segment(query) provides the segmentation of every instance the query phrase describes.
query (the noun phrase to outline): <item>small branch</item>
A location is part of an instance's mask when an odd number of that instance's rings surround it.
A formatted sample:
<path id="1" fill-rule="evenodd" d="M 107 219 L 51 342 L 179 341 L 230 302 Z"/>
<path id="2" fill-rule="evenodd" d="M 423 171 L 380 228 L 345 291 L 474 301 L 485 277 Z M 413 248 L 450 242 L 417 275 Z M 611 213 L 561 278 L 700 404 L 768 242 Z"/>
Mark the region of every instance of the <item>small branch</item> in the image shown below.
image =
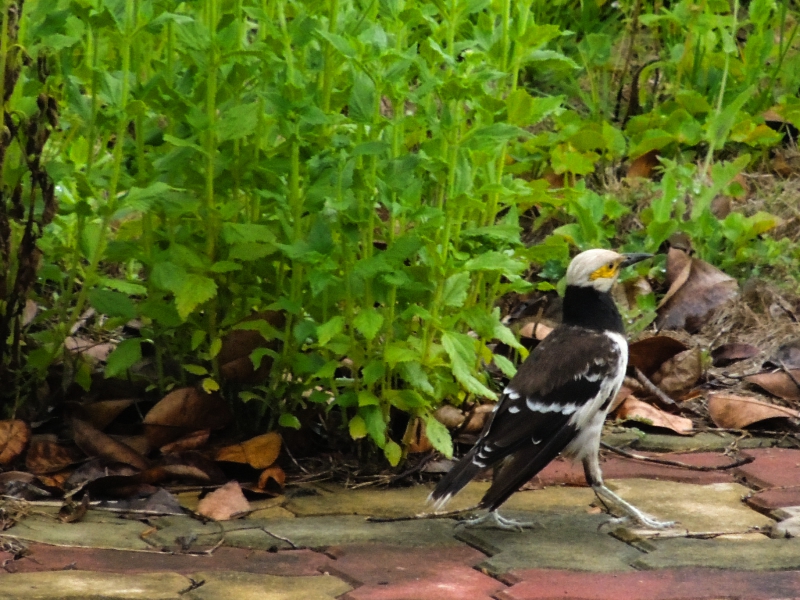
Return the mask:
<path id="1" fill-rule="evenodd" d="M 707 472 L 725 470 L 748 464 L 754 461 L 756 457 L 742 457 L 727 465 L 715 466 L 704 466 L 692 465 L 678 461 L 646 456 L 630 452 L 610 445 L 604 442 L 600 442 L 602 447 L 627 458 L 647 462 L 682 468 L 690 470 Z"/>
<path id="2" fill-rule="evenodd" d="M 677 402 L 670 397 L 653 383 L 638 367 L 634 367 L 637 381 L 645 388 L 645 390 L 657 397 L 661 402 L 669 406 L 677 406 Z"/>
<path id="3" fill-rule="evenodd" d="M 397 522 L 417 520 L 444 519 L 460 516 L 480 509 L 481 508 L 477 505 L 468 508 L 444 512 L 424 513 L 420 513 L 415 515 L 396 517 L 381 517 L 371 516 L 366 519 L 369 522 Z"/>
<path id="4" fill-rule="evenodd" d="M 298 549 L 298 546 L 291 541 L 291 540 L 287 538 L 271 532 L 264 527 L 259 528 L 265 533 L 274 538 L 284 542 L 290 545 L 292 549 Z"/>

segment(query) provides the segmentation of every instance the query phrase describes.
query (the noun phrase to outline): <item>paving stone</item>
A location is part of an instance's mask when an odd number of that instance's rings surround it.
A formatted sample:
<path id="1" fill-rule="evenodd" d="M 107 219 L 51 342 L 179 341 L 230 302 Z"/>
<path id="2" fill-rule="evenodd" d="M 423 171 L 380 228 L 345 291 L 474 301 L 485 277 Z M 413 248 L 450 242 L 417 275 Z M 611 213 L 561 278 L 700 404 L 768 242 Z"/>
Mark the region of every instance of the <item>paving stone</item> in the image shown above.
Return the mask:
<path id="1" fill-rule="evenodd" d="M 747 450 L 742 454 L 755 457 L 754 462 L 739 467 L 735 470 L 736 474 L 748 485 L 759 488 L 765 488 L 787 486 L 800 486 L 800 450 L 794 449 L 770 448 L 766 449 Z"/>
<path id="2" fill-rule="evenodd" d="M 484 552 L 491 557 L 476 565 L 490 574 L 501 577 L 509 571 L 528 568 L 571 569 L 581 571 L 620 571 L 631 570 L 630 563 L 642 555 L 640 551 L 599 531 L 599 527 L 608 520 L 607 515 L 535 513 L 527 512 L 501 511 L 504 516 L 523 520 L 535 517 L 539 526 L 521 532 L 479 527 L 472 528 L 458 527 L 456 535 L 459 539 Z"/>
<path id="3" fill-rule="evenodd" d="M 741 500 L 750 490 L 736 483 L 717 483 L 705 485 L 639 479 L 609 480 L 608 485 L 624 499 L 658 519 L 679 521 L 677 527 L 692 532 L 711 532 L 730 533 L 743 532 L 756 527 L 769 527 L 774 522 L 767 517 L 748 508 Z"/>
<path id="4" fill-rule="evenodd" d="M 338 578 L 324 574 L 311 577 L 285 577 L 235 572 L 200 572 L 192 575 L 191 580 L 204 583 L 198 587 L 184 594 L 183 598 L 191 600 L 332 600 L 350 590 L 351 586 Z"/>
<path id="5" fill-rule="evenodd" d="M 357 584 L 356 589 L 345 595 L 342 600 L 450 600 L 490 600 L 493 593 L 505 588 L 503 584 L 473 568 L 484 557 L 482 553 L 465 545 L 429 548 L 418 548 L 410 553 L 407 547 L 381 544 L 370 544 L 329 548 L 328 553 L 336 557 L 327 571 L 349 582 Z"/>
<path id="6" fill-rule="evenodd" d="M 336 486 L 327 486 L 318 489 L 316 494 L 290 499 L 285 508 L 298 516 L 345 515 L 358 515 L 388 517 L 410 516 L 433 509 L 426 501 L 433 486 L 420 486 L 399 489 L 368 489 L 350 490 Z M 551 487 L 546 489 L 525 491 L 514 494 L 505 506 L 512 510 L 570 510 L 583 511 L 592 502 L 593 494 L 589 489 L 566 490 L 560 487 Z M 476 506 L 490 485 L 490 482 L 471 482 L 447 505 L 446 510 L 456 510 Z"/>
<path id="7" fill-rule="evenodd" d="M 781 521 L 773 525 L 770 534 L 771 538 L 793 538 L 800 537 L 800 517 L 795 516 Z"/>
<path id="8" fill-rule="evenodd" d="M 171 516 L 151 519 L 150 523 L 158 529 L 148 533 L 144 538 L 154 549 L 174 551 L 196 551 L 218 546 L 221 543 L 226 546 L 249 548 L 274 552 L 293 548 L 292 544 L 268 534 L 264 526 L 283 520 L 293 521 L 296 519 L 243 519 L 205 523 L 188 517 L 178 517 Z"/>
<path id="9" fill-rule="evenodd" d="M 800 572 L 765 573 L 748 571 L 734 572 L 711 569 L 679 569 L 640 572 L 604 573 L 578 573 L 570 571 L 534 570 L 514 572 L 514 576 L 519 579 L 519 583 L 497 595 L 497 600 L 550 600 L 554 598 L 568 598 L 572 600 L 658 600 L 740 598 L 751 600 L 769 600 L 777 598 L 795 598 L 800 590 Z"/>
<path id="10" fill-rule="evenodd" d="M 737 570 L 745 567 L 749 570 L 800 570 L 800 539 L 787 539 L 755 541 L 713 540 L 679 538 L 681 539 L 649 540 L 656 546 L 655 550 L 644 555 L 634 562 L 633 566 L 640 569 L 688 568 L 697 567 Z"/>
<path id="11" fill-rule="evenodd" d="M 127 550 L 152 550 L 152 547 L 140 538 L 150 527 L 137 521 L 122 519 L 106 514 L 98 515 L 98 511 L 90 511 L 83 520 L 72 523 L 61 523 L 54 518 L 42 515 L 32 515 L 20 521 L 10 529 L 3 532 L 3 536 L 27 541 L 38 542 L 60 546 L 101 548 Z"/>
<path id="12" fill-rule="evenodd" d="M 84 571 L 58 571 L 41 573 L 24 573 L 0 576 L 0 587 L 4 600 L 178 600 L 185 597 L 180 594 L 191 586 L 191 581 L 186 577 L 173 573 L 141 574 L 136 575 L 100 573 Z"/>
<path id="13" fill-rule="evenodd" d="M 601 459 L 601 468 L 605 479 L 643 478 L 702 484 L 725 482 L 732 482 L 734 478 L 733 470 L 701 471 L 637 460 L 606 453 Z M 587 486 L 582 466 L 563 459 L 557 459 L 549 464 L 534 480 L 542 485 L 556 485 Z M 646 452 L 639 452 L 645 456 L 664 458 L 695 466 L 716 467 L 730 464 L 731 459 L 719 452 L 704 452 L 669 454 Z"/>
<path id="14" fill-rule="evenodd" d="M 745 499 L 747 503 L 753 508 L 762 512 L 768 513 L 780 508 L 796 506 L 800 506 L 800 486 L 781 489 L 769 489 L 755 493 Z"/>
<path id="15" fill-rule="evenodd" d="M 704 432 L 689 436 L 685 436 L 647 433 L 632 443 L 631 448 L 656 452 L 674 452 L 718 451 L 723 450 L 735 442 L 736 438 L 732 435 L 727 433 L 719 433 Z"/>
<path id="16" fill-rule="evenodd" d="M 138 552 L 84 548 L 66 548 L 31 543 L 27 548 L 28 553 L 16 561 L 9 554 L 4 568 L 9 572 L 32 572 L 71 569 L 84 571 L 130 573 L 141 573 L 157 571 L 168 571 L 187 575 L 199 570 L 227 570 L 289 576 L 317 576 L 332 560 L 324 554 L 305 549 L 270 552 L 247 549 L 220 547 L 210 555 L 158 553 L 154 552 Z M 5 560 L 0 554 L 0 565 Z"/>

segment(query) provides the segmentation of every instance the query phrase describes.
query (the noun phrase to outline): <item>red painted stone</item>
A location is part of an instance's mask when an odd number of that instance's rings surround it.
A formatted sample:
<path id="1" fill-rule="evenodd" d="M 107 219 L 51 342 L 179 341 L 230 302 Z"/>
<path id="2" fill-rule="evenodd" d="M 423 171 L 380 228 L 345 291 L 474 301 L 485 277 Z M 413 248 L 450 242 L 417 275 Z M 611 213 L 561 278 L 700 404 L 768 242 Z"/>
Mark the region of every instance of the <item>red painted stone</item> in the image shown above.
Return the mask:
<path id="1" fill-rule="evenodd" d="M 746 502 L 754 509 L 764 512 L 768 512 L 779 508 L 796 506 L 800 506 L 800 486 L 788 488 L 778 489 L 769 489 L 756 493 L 748 498 L 746 498 Z"/>
<path id="2" fill-rule="evenodd" d="M 217 571 L 224 570 L 277 575 L 296 576 L 317 575 L 332 561 L 323 554 L 307 550 L 289 550 L 272 553 L 263 551 L 224 547 L 219 548 L 209 555 L 174 554 L 151 552 L 140 552 L 100 549 L 59 547 L 33 543 L 28 545 L 28 556 L 6 564 L 6 570 L 14 569 L 19 572 L 45 571 L 71 569 L 106 572 L 129 573 L 156 572 L 163 571 L 187 574 L 198 571 Z"/>
<path id="3" fill-rule="evenodd" d="M 366 545 L 346 546 L 329 549 L 330 554 L 338 557 L 324 571 L 347 581 L 357 589 L 342 596 L 343 600 L 491 600 L 493 594 L 505 587 L 502 583 L 474 569 L 473 565 L 481 561 L 485 556 L 475 549 L 465 546 L 451 546 L 432 548 L 413 548 L 376 544 Z"/>
<path id="4" fill-rule="evenodd" d="M 800 571 L 762 572 L 731 571 L 710 569 L 678 569 L 666 570 L 608 573 L 594 573 L 548 570 L 531 570 L 512 572 L 520 582 L 496 595 L 497 600 L 550 600 L 556 598 L 574 600 L 694 600 L 729 598 L 746 598 L 750 600 L 763 600 L 780 598 L 786 600 L 800 597 Z"/>
<path id="5" fill-rule="evenodd" d="M 601 457 L 601 468 L 605 479 L 645 478 L 685 483 L 704 484 L 730 482 L 734 480 L 734 469 L 713 471 L 699 471 L 637 460 L 609 454 Z M 555 485 L 586 486 L 582 466 L 563 459 L 557 459 L 549 464 L 532 482 L 543 486 Z M 666 454 L 647 452 L 637 452 L 637 454 L 677 461 L 695 466 L 714 467 L 730 464 L 732 460 L 721 453 L 713 452 Z"/>
<path id="6" fill-rule="evenodd" d="M 762 489 L 774 487 L 783 487 L 800 486 L 800 450 L 777 448 L 764 448 L 743 451 L 742 455 L 755 457 L 755 461 L 734 470 L 737 476 L 747 485 Z"/>

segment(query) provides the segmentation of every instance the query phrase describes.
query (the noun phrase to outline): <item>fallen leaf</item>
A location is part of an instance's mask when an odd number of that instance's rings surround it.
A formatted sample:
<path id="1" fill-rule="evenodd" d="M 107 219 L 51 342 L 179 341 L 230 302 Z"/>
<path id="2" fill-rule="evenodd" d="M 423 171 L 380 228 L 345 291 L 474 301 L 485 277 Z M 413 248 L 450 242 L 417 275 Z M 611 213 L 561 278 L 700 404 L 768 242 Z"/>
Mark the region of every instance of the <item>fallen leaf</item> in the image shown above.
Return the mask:
<path id="1" fill-rule="evenodd" d="M 44 488 L 35 476 L 29 473 L 17 471 L 9 471 L 0 474 L 0 495 L 25 500 L 40 500 L 52 495 L 49 491 Z"/>
<path id="2" fill-rule="evenodd" d="M 30 439 L 31 433 L 30 429 L 24 421 L 18 420 L 5 420 L 0 422 L 0 465 L 8 465 L 22 453 Z"/>
<path id="3" fill-rule="evenodd" d="M 281 435 L 271 432 L 253 438 L 245 442 L 222 448 L 218 451 L 215 457 L 217 461 L 222 461 L 248 464 L 257 469 L 264 469 L 272 465 L 278 457 L 281 446 Z"/>
<path id="4" fill-rule="evenodd" d="M 552 332 L 553 328 L 543 324 L 542 322 L 534 321 L 525 324 L 519 331 L 520 336 L 536 339 L 540 341 Z"/>
<path id="5" fill-rule="evenodd" d="M 276 465 L 273 465 L 262 472 L 259 478 L 257 485 L 259 489 L 278 495 L 282 493 L 285 483 L 285 473 L 282 468 Z"/>
<path id="6" fill-rule="evenodd" d="M 783 371 L 777 371 L 769 373 L 759 373 L 745 377 L 745 381 L 753 384 L 763 389 L 769 393 L 784 400 L 796 401 L 800 401 L 800 390 L 790 375 Z M 794 369 L 790 371 L 794 378 L 800 381 L 800 369 Z"/>
<path id="7" fill-rule="evenodd" d="M 403 446 L 409 454 L 428 452 L 433 447 L 425 432 L 425 424 L 421 418 L 415 417 L 409 421 L 407 428 L 402 440 Z"/>
<path id="8" fill-rule="evenodd" d="M 250 506 L 244 495 L 240 486 L 236 481 L 231 481 L 200 500 L 196 513 L 217 521 L 227 520 L 250 511 Z"/>
<path id="9" fill-rule="evenodd" d="M 78 451 L 72 447 L 59 444 L 55 435 L 34 435 L 31 440 L 26 456 L 25 466 L 32 473 L 41 475 L 58 472 L 71 465 L 76 464 L 84 460 Z"/>
<path id="10" fill-rule="evenodd" d="M 67 500 L 58 512 L 58 519 L 63 523 L 71 523 L 81 521 L 88 511 L 90 501 L 90 497 L 88 493 L 85 493 L 80 503 L 77 503 L 71 500 Z"/>
<path id="11" fill-rule="evenodd" d="M 120 399 L 116 400 L 110 400 L 100 401 L 89 404 L 85 404 L 81 405 L 80 410 L 82 419 L 87 421 L 96 428 L 102 431 L 121 413 L 137 401 L 134 399 Z"/>
<path id="12" fill-rule="evenodd" d="M 690 419 L 676 415 L 670 414 L 642 401 L 638 400 L 635 396 L 629 395 L 623 402 L 617 410 L 616 416 L 620 419 L 638 421 L 656 427 L 666 428 L 683 435 L 691 433 L 693 429 L 693 424 Z"/>
<path id="13" fill-rule="evenodd" d="M 31 324 L 37 315 L 39 311 L 39 306 L 35 301 L 31 299 L 27 299 L 22 315 L 22 324 L 24 328 Z"/>
<path id="14" fill-rule="evenodd" d="M 613 413 L 624 401 L 627 397 L 632 395 L 632 389 L 628 388 L 627 386 L 623 385 L 615 397 L 610 406 L 608 410 L 609 413 Z"/>
<path id="15" fill-rule="evenodd" d="M 634 159 L 628 167 L 626 177 L 631 178 L 652 178 L 654 169 L 660 165 L 659 159 L 659 150 L 651 150 Z"/>
<path id="16" fill-rule="evenodd" d="M 676 262 L 675 270 L 680 269 L 658 309 L 656 324 L 659 329 L 685 329 L 690 332 L 698 331 L 714 310 L 738 294 L 738 284 L 735 280 L 710 264 L 697 258 L 691 258 L 680 250 L 671 248 L 668 257 L 668 275 L 670 260 Z M 688 268 L 684 265 L 686 257 L 690 260 Z"/>
<path id="17" fill-rule="evenodd" d="M 94 458 L 81 465 L 71 473 L 64 483 L 63 488 L 71 490 L 82 486 L 88 483 L 101 478 L 111 476 L 131 476 L 137 474 L 139 471 L 130 465 L 122 463 L 110 462 L 103 458 Z"/>
<path id="18" fill-rule="evenodd" d="M 194 450 L 206 444 L 210 435 L 210 429 L 203 429 L 191 433 L 175 441 L 162 447 L 159 451 L 163 454 L 166 454 L 190 450 Z"/>
<path id="19" fill-rule="evenodd" d="M 462 410 L 449 404 L 444 404 L 435 411 L 434 416 L 439 422 L 449 429 L 454 429 L 460 426 L 466 418 Z"/>
<path id="20" fill-rule="evenodd" d="M 723 393 L 710 393 L 708 397 L 708 408 L 711 418 L 718 427 L 725 428 L 740 429 L 749 425 L 766 419 L 777 418 L 800 418 L 800 412 L 780 406 L 766 403 L 753 398 Z"/>
<path id="21" fill-rule="evenodd" d="M 279 349 L 278 339 L 266 340 L 260 332 L 253 329 L 232 329 L 222 339 L 222 347 L 217 357 L 222 377 L 227 380 L 242 383 L 259 383 L 267 379 L 271 370 L 272 360 L 270 356 L 266 355 L 262 359 L 258 369 L 255 369 L 250 356 L 252 352 L 260 348 L 267 348 L 273 350 Z M 271 311 L 266 311 L 247 318 L 244 322 L 265 321 L 270 327 L 280 330 L 285 326 L 285 318 L 282 313 Z"/>
<path id="22" fill-rule="evenodd" d="M 778 365 L 788 369 L 800 369 L 800 340 L 793 340 L 792 342 L 786 343 L 780 346 L 776 352 L 774 359 Z"/>
<path id="23" fill-rule="evenodd" d="M 222 428 L 231 421 L 231 413 L 225 401 L 216 393 L 208 394 L 194 387 L 175 389 L 168 394 L 153 407 L 144 418 L 145 434 L 153 448 L 159 448 L 191 432 L 206 429 L 214 430 Z"/>
<path id="24" fill-rule="evenodd" d="M 69 469 L 58 472 L 44 475 L 38 475 L 38 478 L 45 486 L 56 489 L 63 489 L 67 481 L 73 472 L 72 470 Z"/>
<path id="25" fill-rule="evenodd" d="M 711 352 L 712 363 L 714 367 L 725 367 L 737 361 L 749 359 L 757 355 L 760 351 L 758 348 L 750 344 L 742 343 L 727 343 L 714 348 Z"/>
<path id="26" fill-rule="evenodd" d="M 147 469 L 148 463 L 144 457 L 124 443 L 116 440 L 95 428 L 87 422 L 74 418 L 72 422 L 72 426 L 75 444 L 88 456 L 94 458 L 101 458 L 110 462 L 123 463 L 142 470 Z"/>
<path id="27" fill-rule="evenodd" d="M 646 376 L 650 377 L 667 361 L 676 355 L 688 349 L 687 345 L 680 341 L 666 335 L 659 335 L 643 339 L 629 345 L 629 355 L 628 364 L 641 370 Z"/>
<path id="28" fill-rule="evenodd" d="M 81 336 L 77 336 L 73 335 L 68 337 L 64 341 L 64 347 L 73 354 L 77 354 L 91 359 L 91 362 L 105 362 L 108 357 L 116 347 L 116 344 L 108 342 L 100 342 Z"/>
<path id="29" fill-rule="evenodd" d="M 651 380 L 663 391 L 674 398 L 678 399 L 691 389 L 700 378 L 702 374 L 702 360 L 700 348 L 691 348 L 677 354 L 663 363 L 657 372 L 653 374 Z"/>
<path id="30" fill-rule="evenodd" d="M 462 433 L 478 433 L 482 431 L 487 419 L 494 409 L 496 405 L 494 404 L 483 404 L 475 407 L 468 415 L 465 424 L 462 429 Z"/>

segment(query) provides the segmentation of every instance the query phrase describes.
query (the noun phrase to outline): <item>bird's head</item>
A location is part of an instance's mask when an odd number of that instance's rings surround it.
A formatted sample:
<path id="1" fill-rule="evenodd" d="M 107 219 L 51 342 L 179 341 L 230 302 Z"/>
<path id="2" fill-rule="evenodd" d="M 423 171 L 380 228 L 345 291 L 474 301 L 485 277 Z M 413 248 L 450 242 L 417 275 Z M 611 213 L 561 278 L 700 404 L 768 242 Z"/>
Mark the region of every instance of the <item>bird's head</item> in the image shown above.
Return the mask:
<path id="1" fill-rule="evenodd" d="M 608 292 L 616 281 L 622 268 L 636 263 L 653 255 L 643 253 L 621 254 L 610 250 L 602 249 L 590 249 L 579 254 L 571 261 L 566 274 L 566 282 L 567 286 L 592 287 L 601 292 Z"/>

